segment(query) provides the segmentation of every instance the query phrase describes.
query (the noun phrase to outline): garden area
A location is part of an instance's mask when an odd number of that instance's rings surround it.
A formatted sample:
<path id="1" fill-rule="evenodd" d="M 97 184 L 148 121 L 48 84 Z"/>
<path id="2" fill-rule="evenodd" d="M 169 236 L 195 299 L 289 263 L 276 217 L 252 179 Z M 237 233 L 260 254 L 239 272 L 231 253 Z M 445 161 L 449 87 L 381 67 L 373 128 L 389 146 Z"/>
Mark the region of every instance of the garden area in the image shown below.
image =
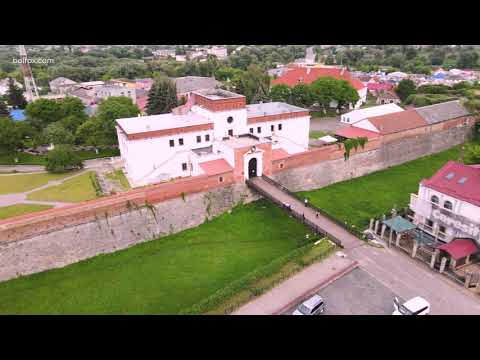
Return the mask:
<path id="1" fill-rule="evenodd" d="M 368 227 L 370 218 L 379 216 L 388 213 L 394 206 L 397 210 L 406 207 L 409 203 L 411 193 L 417 193 L 420 181 L 431 176 L 449 160 L 458 160 L 461 146 L 457 146 L 447 150 L 433 155 L 427 156 L 396 166 L 361 177 L 341 182 L 316 190 L 298 193 L 300 196 L 308 198 L 310 202 L 338 220 L 361 229 Z"/>
<path id="2" fill-rule="evenodd" d="M 48 205 L 28 204 L 17 204 L 9 206 L 0 207 L 0 220 L 15 216 L 23 215 L 23 214 L 35 212 L 45 210 L 52 208 L 53 207 Z"/>
<path id="3" fill-rule="evenodd" d="M 335 247 L 327 240 L 322 240 L 318 246 L 312 246 L 317 239 L 307 228 L 267 201 L 260 200 L 253 203 L 237 206 L 229 213 L 225 213 L 197 227 L 110 254 L 101 255 L 60 269 L 56 269 L 0 283 L 1 314 L 175 314 L 222 313 L 260 293 L 282 279 L 310 263 L 331 253 Z"/>

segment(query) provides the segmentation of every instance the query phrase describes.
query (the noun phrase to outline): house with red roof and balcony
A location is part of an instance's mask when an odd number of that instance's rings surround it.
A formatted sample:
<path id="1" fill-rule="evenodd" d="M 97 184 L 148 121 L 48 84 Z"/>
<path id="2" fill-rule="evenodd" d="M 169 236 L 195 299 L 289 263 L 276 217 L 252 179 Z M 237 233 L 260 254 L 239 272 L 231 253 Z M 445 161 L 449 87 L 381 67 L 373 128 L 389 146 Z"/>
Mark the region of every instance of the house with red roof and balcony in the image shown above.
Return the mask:
<path id="1" fill-rule="evenodd" d="M 322 77 L 331 77 L 340 80 L 345 80 L 349 82 L 352 87 L 356 89 L 360 98 L 358 102 L 352 108 L 358 108 L 366 102 L 367 92 L 367 87 L 359 80 L 353 77 L 351 73 L 344 68 L 332 67 L 296 67 L 291 69 L 290 69 L 278 78 L 271 81 L 271 85 L 283 84 L 292 87 L 298 84 L 309 84 Z M 333 109 L 338 105 L 334 101 L 330 105 Z"/>

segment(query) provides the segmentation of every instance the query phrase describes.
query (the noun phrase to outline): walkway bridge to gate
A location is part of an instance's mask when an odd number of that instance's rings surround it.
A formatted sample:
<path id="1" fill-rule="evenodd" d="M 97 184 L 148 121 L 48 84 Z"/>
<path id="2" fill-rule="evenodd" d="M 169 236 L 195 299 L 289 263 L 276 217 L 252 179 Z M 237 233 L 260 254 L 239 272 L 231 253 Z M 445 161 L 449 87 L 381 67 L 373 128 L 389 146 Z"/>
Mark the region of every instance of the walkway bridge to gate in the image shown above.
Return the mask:
<path id="1" fill-rule="evenodd" d="M 351 233 L 335 220 L 326 215 L 321 209 L 317 208 L 311 204 L 306 205 L 300 197 L 272 179 L 264 175 L 260 177 L 256 177 L 246 180 L 247 185 L 266 198 L 284 209 L 297 219 L 309 226 L 313 230 L 321 235 L 329 237 L 334 243 L 343 248 L 351 248 L 359 245 L 362 243 L 356 236 Z"/>

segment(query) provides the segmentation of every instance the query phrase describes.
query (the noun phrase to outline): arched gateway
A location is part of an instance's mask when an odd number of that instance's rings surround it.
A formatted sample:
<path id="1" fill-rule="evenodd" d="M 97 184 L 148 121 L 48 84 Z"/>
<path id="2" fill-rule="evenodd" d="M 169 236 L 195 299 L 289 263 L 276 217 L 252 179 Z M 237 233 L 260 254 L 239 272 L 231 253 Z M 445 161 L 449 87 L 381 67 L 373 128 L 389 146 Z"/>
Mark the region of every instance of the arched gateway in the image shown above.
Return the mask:
<path id="1" fill-rule="evenodd" d="M 257 177 L 257 160 L 254 156 L 254 158 L 251 158 L 248 163 L 248 177 L 249 179 L 255 177 Z"/>

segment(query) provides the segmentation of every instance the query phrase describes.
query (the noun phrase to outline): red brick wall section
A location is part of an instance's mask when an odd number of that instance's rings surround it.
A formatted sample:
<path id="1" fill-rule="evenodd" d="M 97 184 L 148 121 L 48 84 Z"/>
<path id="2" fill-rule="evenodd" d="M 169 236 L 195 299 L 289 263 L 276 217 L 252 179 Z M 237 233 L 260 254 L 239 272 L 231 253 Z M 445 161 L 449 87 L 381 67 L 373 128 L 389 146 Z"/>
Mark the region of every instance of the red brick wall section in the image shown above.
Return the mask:
<path id="1" fill-rule="evenodd" d="M 246 107 L 246 97 L 231 98 L 214 100 L 209 99 L 198 94 L 193 93 L 194 98 L 196 104 L 214 112 L 225 111 L 237 109 L 241 109 Z"/>
<path id="2" fill-rule="evenodd" d="M 175 128 L 160 130 L 131 134 L 128 134 L 127 137 L 130 140 L 135 140 L 149 138 L 165 136 L 178 134 L 182 133 L 195 132 L 209 130 L 213 130 L 213 123 L 209 123 L 207 124 L 203 124 L 184 127 Z"/>
<path id="3" fill-rule="evenodd" d="M 251 150 L 250 146 L 235 149 L 234 158 L 235 164 L 234 173 L 235 181 L 243 181 L 244 177 L 244 155 Z M 272 150 L 271 143 L 265 143 L 256 146 L 257 150 L 258 149 L 264 150 L 262 157 L 263 157 L 263 166 L 262 173 L 268 176 L 272 174 Z"/>
<path id="4" fill-rule="evenodd" d="M 130 211 L 137 206 L 143 206 L 147 202 L 152 204 L 181 196 L 182 192 L 186 194 L 205 191 L 211 189 L 230 185 L 235 182 L 232 171 L 214 176 L 199 176 L 150 186 L 103 198 L 88 201 L 62 208 L 52 209 L 30 214 L 23 215 L 0 221 L 0 243 L 23 239 L 43 234 L 54 230 L 58 230 L 68 226 L 73 226 Z M 219 176 L 223 176 L 223 182 L 219 182 Z"/>

